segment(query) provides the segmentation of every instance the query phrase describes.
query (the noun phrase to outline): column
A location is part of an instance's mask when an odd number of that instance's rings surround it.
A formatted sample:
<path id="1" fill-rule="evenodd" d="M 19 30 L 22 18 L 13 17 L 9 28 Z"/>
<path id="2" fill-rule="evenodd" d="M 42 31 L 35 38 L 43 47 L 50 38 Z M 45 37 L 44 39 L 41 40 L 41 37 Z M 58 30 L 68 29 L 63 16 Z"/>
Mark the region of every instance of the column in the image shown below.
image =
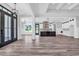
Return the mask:
<path id="1" fill-rule="evenodd" d="M 32 30 L 33 28 L 32 33 L 32 40 L 35 41 L 36 40 L 35 35 L 35 19 L 33 17 L 33 23 Z"/>
<path id="2" fill-rule="evenodd" d="M 21 32 L 21 22 L 20 15 L 18 13 L 17 20 L 17 25 L 18 29 L 17 27 L 18 31 L 17 29 L 18 33 L 18 39 L 22 39 Z"/>
<path id="3" fill-rule="evenodd" d="M 79 17 L 76 17 L 74 20 L 74 38 L 79 38 L 78 30 L 79 26 L 78 22 L 79 24 Z"/>

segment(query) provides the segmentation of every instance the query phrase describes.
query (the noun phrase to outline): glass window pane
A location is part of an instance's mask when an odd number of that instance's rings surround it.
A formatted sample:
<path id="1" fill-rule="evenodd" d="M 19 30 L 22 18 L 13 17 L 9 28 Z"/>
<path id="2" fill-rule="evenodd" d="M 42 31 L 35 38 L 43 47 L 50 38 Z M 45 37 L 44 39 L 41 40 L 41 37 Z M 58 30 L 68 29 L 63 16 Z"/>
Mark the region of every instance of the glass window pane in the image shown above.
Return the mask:
<path id="1" fill-rule="evenodd" d="M 7 30 L 8 24 L 8 17 L 9 16 L 5 15 L 5 20 L 4 18 L 5 23 L 4 21 L 5 27 L 4 25 L 5 33 L 5 40 L 3 41 L 8 41 L 8 28 Z"/>
<path id="2" fill-rule="evenodd" d="M 0 13 L 0 44 L 1 42 L 1 11 Z"/>
<path id="3" fill-rule="evenodd" d="M 5 17 L 4 22 L 5 20 L 4 24 L 5 26 L 4 25 L 5 33 L 5 37 L 4 41 L 12 40 L 11 39 L 11 17 L 7 15 L 5 15 Z"/>
<path id="4" fill-rule="evenodd" d="M 9 15 L 9 29 L 8 27 L 9 31 L 9 40 L 11 40 L 11 17 Z"/>
<path id="5" fill-rule="evenodd" d="M 16 19 L 14 19 L 14 38 L 16 38 Z"/>
<path id="6" fill-rule="evenodd" d="M 1 11 L 2 9 L 2 7 L 0 6 Z"/>

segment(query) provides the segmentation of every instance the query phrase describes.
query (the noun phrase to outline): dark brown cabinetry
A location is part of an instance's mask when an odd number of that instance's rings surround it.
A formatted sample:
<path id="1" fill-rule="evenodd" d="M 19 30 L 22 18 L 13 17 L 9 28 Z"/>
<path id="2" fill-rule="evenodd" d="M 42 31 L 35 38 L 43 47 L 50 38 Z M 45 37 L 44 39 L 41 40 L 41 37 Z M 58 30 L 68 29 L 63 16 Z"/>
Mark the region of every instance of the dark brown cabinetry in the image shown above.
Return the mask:
<path id="1" fill-rule="evenodd" d="M 40 36 L 56 36 L 56 32 L 54 31 L 41 31 L 40 34 Z"/>

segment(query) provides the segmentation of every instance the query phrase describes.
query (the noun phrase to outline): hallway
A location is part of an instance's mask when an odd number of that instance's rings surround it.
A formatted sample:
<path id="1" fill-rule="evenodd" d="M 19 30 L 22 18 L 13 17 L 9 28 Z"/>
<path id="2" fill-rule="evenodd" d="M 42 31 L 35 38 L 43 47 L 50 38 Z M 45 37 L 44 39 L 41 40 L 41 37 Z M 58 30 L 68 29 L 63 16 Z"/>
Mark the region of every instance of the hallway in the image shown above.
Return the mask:
<path id="1" fill-rule="evenodd" d="M 21 39 L 8 45 L 1 48 L 0 49 L 0 55 L 5 56 L 3 55 L 7 56 L 11 56 L 9 55 L 14 56 L 28 56 L 26 55 L 30 56 L 34 55 L 35 57 L 35 55 L 44 56 L 45 55 L 50 56 L 48 55 L 53 56 L 59 56 L 63 55 L 61 56 L 66 55 L 64 56 L 69 55 L 67 56 L 71 55 L 75 55 L 73 56 L 78 55 L 79 55 L 79 39 L 75 39 L 71 37 L 67 37 L 59 35 L 55 37 L 41 37 L 36 39 L 36 41 L 32 41 L 31 38 L 31 36 L 27 36 L 24 38 L 23 36 L 23 39 Z"/>

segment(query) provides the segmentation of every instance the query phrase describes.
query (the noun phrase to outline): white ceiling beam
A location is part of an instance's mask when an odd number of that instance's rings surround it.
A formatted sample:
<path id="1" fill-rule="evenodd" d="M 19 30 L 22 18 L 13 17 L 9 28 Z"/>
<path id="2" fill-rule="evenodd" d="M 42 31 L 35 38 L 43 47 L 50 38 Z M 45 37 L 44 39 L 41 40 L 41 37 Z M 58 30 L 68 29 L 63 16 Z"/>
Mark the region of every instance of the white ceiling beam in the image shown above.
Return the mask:
<path id="1" fill-rule="evenodd" d="M 39 4 L 38 3 L 34 4 L 35 3 L 29 3 L 31 9 L 34 16 L 35 18 L 38 13 L 39 11 Z"/>
<path id="2" fill-rule="evenodd" d="M 58 4 L 58 6 L 56 8 L 57 10 L 61 8 L 63 5 L 63 3 L 62 3 Z"/>
<path id="3" fill-rule="evenodd" d="M 52 3 L 50 4 L 55 5 L 57 3 Z"/>
<path id="4" fill-rule="evenodd" d="M 32 9 L 30 4 L 28 2 L 28 5 L 33 17 L 35 17 L 34 14 L 33 10 Z"/>
<path id="5" fill-rule="evenodd" d="M 47 6 L 45 10 L 46 13 L 48 9 L 50 3 L 49 3 L 45 6 Z"/>
<path id="6" fill-rule="evenodd" d="M 48 13 L 59 12 L 78 12 L 79 10 L 79 9 L 74 9 L 70 10 L 66 9 L 61 9 L 57 10 L 53 9 L 54 10 L 50 9 L 46 12 Z"/>
<path id="7" fill-rule="evenodd" d="M 72 4 L 68 9 L 70 10 L 77 6 L 79 4 L 76 3 L 74 4 Z"/>

